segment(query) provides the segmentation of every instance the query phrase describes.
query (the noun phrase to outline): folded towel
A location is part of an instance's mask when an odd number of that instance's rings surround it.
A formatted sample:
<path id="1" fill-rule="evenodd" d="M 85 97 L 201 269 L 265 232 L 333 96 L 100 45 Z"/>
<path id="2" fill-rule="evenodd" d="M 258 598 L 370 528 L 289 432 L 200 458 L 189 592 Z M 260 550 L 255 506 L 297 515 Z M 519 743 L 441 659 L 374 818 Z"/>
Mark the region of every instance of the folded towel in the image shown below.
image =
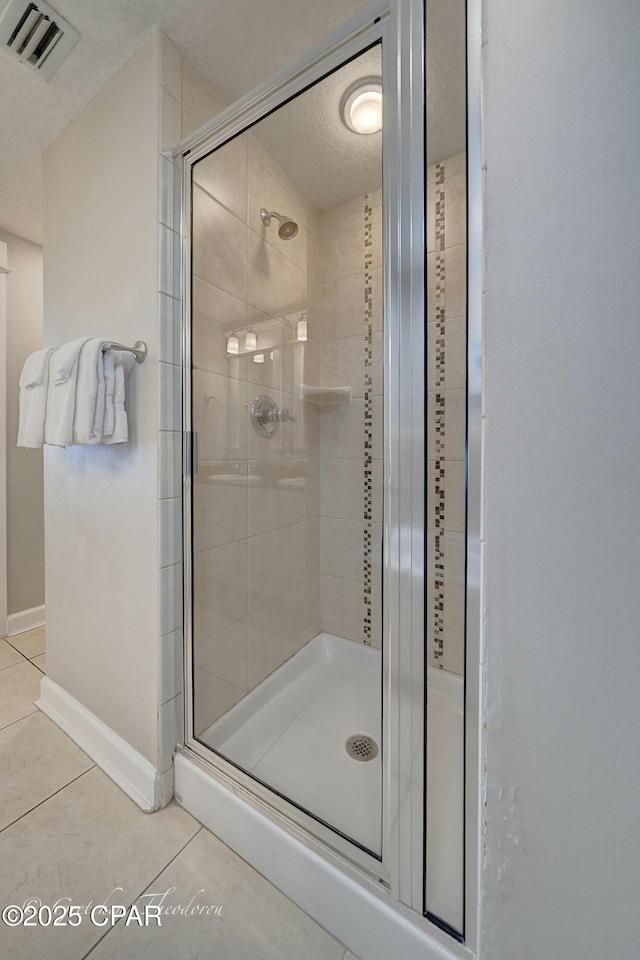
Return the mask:
<path id="1" fill-rule="evenodd" d="M 76 386 L 76 399 L 73 430 L 73 444 L 96 444 L 101 442 L 102 438 L 105 410 L 105 383 L 103 359 L 103 346 L 106 340 L 98 338 L 90 338 L 82 345 L 79 356 Z"/>
<path id="2" fill-rule="evenodd" d="M 105 396 L 104 417 L 102 432 L 103 440 L 113 435 L 115 423 L 114 398 L 115 388 L 115 363 L 114 356 L 112 351 L 107 351 L 103 354 L 104 360 Z"/>
<path id="3" fill-rule="evenodd" d="M 86 337 L 74 340 L 60 347 L 50 358 L 50 371 L 45 420 L 44 443 L 65 447 L 74 444 L 74 424 L 76 408 L 76 390 L 80 355 L 83 347 L 91 338 Z"/>
<path id="4" fill-rule="evenodd" d="M 49 347 L 40 350 L 30 355 L 25 362 L 19 381 L 20 388 L 19 405 L 19 425 L 17 441 L 17 446 L 28 448 L 41 448 L 44 440 L 44 430 L 49 374 L 49 361 L 56 348 Z"/>
<path id="5" fill-rule="evenodd" d="M 48 380 L 48 365 L 50 354 L 57 348 L 51 347 L 47 347 L 32 353 L 25 362 L 19 381 L 19 386 L 29 388 L 40 386 L 46 373 Z"/>
<path id="6" fill-rule="evenodd" d="M 104 444 L 125 443 L 128 439 L 128 425 L 127 416 L 125 408 L 125 397 L 124 364 L 121 358 L 117 357 L 114 360 L 114 380 L 115 380 L 113 401 L 114 407 L 114 426 L 112 434 L 103 438 Z"/>

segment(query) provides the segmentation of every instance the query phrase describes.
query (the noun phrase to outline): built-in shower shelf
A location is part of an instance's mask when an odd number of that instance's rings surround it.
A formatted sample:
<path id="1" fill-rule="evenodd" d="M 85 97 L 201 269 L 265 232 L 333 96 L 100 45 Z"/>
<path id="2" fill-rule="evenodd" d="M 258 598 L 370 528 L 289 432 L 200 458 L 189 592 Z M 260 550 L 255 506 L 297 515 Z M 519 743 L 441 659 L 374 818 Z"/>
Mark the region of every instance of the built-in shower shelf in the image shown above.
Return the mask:
<path id="1" fill-rule="evenodd" d="M 351 387 L 312 387 L 302 384 L 300 390 L 301 398 L 305 401 L 319 405 L 347 402 L 351 399 Z"/>

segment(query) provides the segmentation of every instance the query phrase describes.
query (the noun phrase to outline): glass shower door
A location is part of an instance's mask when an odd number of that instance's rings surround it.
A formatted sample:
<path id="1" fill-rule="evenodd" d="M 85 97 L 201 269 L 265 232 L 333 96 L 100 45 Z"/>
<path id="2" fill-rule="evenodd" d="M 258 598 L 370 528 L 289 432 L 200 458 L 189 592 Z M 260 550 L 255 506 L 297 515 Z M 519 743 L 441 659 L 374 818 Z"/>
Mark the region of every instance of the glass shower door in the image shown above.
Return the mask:
<path id="1" fill-rule="evenodd" d="M 192 482 L 192 724 L 196 741 L 379 859 L 382 852 L 382 523 L 383 393 L 381 47 L 378 43 L 259 122 L 196 160 L 191 167 L 191 421 L 199 443 L 198 467 Z"/>

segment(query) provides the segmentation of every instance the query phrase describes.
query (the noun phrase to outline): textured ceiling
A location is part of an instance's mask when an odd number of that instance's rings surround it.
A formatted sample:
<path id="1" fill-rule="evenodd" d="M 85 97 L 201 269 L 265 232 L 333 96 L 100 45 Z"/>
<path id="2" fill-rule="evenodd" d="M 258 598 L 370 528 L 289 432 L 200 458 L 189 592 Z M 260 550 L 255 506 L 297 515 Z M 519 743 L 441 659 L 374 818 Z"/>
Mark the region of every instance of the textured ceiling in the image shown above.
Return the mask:
<path id="1" fill-rule="evenodd" d="M 330 209 L 350 199 L 375 190 L 381 186 L 382 168 L 381 133 L 363 136 L 350 131 L 341 120 L 339 108 L 343 94 L 359 78 L 381 75 L 381 47 L 377 46 L 338 70 L 258 124 L 253 131 L 265 147 L 285 170 L 298 188 L 318 210 Z"/>
<path id="2" fill-rule="evenodd" d="M 185 10 L 192 0 L 53 0 L 53 7 L 81 33 L 81 39 L 51 79 L 47 83 L 8 55 L 0 57 L 0 227 L 38 243 L 42 241 L 42 189 L 41 152 L 72 120 L 145 41 L 156 26 L 162 26 Z M 0 0 L 0 14 L 8 3 Z"/>
<path id="3" fill-rule="evenodd" d="M 215 5 L 208 0 L 198 0 L 167 29 L 170 37 L 229 104 L 236 101 L 364 7 L 370 0 L 220 0 Z M 343 91 L 357 78 L 381 73 L 379 48 L 354 61 L 261 123 L 254 132 L 311 202 L 319 209 L 327 209 L 380 184 L 380 136 L 356 136 L 341 123 L 339 107 Z M 465 0 L 427 0 L 428 116 L 428 161 L 429 165 L 465 150 L 465 75 L 464 70 Z"/>
<path id="4" fill-rule="evenodd" d="M 42 240 L 41 152 L 147 39 L 154 28 L 160 26 L 229 102 L 240 98 L 366 5 L 368 0 L 195 0 L 53 0 L 53 6 L 83 35 L 81 40 L 47 84 L 9 57 L 0 58 L 0 227 L 40 243 Z M 293 124 L 284 118 L 264 127 L 264 138 L 273 142 L 269 147 L 304 192 L 319 206 L 332 205 L 326 191 L 328 178 L 318 161 L 313 143 L 327 156 L 332 153 L 331 135 L 342 161 L 342 185 L 333 196 L 345 195 L 348 166 L 353 166 L 345 150 L 349 138 L 336 113 L 342 90 L 333 77 L 318 92 L 313 111 L 292 105 Z M 429 0 L 429 56 L 433 79 L 429 90 L 430 126 L 430 163 L 464 149 L 464 111 L 459 63 L 463 62 L 462 32 L 459 25 L 465 0 Z M 375 137 L 357 137 L 359 151 L 371 153 L 361 169 L 371 169 Z M 320 128 L 313 119 L 319 115 L 328 119 Z M 4 11 L 6 0 L 0 0 L 0 11 Z"/>

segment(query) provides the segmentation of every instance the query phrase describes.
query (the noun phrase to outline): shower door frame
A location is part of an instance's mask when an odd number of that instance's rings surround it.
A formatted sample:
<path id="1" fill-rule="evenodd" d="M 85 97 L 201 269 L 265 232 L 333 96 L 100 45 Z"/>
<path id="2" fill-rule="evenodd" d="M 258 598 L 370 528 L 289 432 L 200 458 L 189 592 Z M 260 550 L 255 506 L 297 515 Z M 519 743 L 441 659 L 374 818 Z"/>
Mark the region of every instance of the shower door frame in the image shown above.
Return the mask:
<path id="1" fill-rule="evenodd" d="M 364 882 L 383 883 L 397 903 L 411 909 L 414 920 L 434 934 L 436 929 L 424 918 L 425 771 L 422 759 L 416 781 L 416 757 L 424 758 L 426 703 L 425 621 L 425 500 L 426 372 L 425 365 L 426 285 L 424 97 L 425 34 L 423 0 L 385 0 L 371 5 L 257 90 L 237 102 L 180 144 L 173 155 L 182 165 L 182 225 L 184 501 L 184 546 L 185 744 L 181 749 L 225 785 L 320 854 Z M 382 857 L 377 859 L 196 740 L 193 731 L 192 642 L 193 630 L 192 510 L 191 281 L 191 169 L 193 164 L 381 40 L 385 110 L 383 133 L 384 418 L 384 518 L 382 682 Z"/>

